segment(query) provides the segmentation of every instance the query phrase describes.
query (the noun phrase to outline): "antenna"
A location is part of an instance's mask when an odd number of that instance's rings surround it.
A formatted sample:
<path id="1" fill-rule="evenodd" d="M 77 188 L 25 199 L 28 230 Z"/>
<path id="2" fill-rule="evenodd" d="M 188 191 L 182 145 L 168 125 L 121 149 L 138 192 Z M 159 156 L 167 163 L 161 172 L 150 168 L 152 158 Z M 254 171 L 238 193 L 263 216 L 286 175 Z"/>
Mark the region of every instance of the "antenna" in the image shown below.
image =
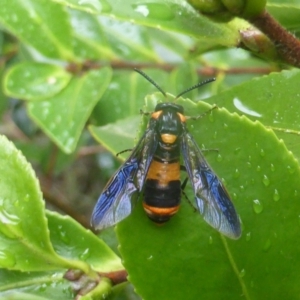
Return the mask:
<path id="1" fill-rule="evenodd" d="M 153 85 L 166 97 L 166 95 L 167 97 L 166 92 L 164 92 L 160 86 L 157 86 L 159 85 L 146 74 L 142 71 L 136 68 L 133 69 L 140 74 Z"/>
<path id="2" fill-rule="evenodd" d="M 181 96 L 188 92 L 193 90 L 204 85 L 214 81 L 217 79 L 215 78 L 211 78 L 206 80 L 205 80 L 185 90 L 177 95 L 176 98 L 177 99 Z"/>

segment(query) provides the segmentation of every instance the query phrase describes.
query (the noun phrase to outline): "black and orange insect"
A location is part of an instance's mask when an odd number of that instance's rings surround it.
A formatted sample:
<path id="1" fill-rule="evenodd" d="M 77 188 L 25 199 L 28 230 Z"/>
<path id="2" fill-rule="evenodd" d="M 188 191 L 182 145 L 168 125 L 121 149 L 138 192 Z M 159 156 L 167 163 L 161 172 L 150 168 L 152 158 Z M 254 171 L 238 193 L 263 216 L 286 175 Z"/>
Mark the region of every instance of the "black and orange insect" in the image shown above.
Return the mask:
<path id="1" fill-rule="evenodd" d="M 131 198 L 134 193 L 143 193 L 143 208 L 150 219 L 157 223 L 163 223 L 169 220 L 179 209 L 182 191 L 180 176 L 181 166 L 179 161 L 182 154 L 185 169 L 193 189 L 198 210 L 206 222 L 223 234 L 231 238 L 236 239 L 240 237 L 241 233 L 240 221 L 235 209 L 223 184 L 207 163 L 197 144 L 187 129 L 183 106 L 170 102 L 157 104 L 152 114 L 145 132 L 125 162 L 117 171 L 105 187 L 97 202 L 92 215 L 92 225 L 97 229 L 102 229 L 114 225 L 128 216 L 134 208 Z M 136 70 L 159 89 L 165 96 L 166 94 L 156 83 L 140 70 Z M 176 98 L 193 89 L 213 80 L 201 83 L 179 94 Z"/>

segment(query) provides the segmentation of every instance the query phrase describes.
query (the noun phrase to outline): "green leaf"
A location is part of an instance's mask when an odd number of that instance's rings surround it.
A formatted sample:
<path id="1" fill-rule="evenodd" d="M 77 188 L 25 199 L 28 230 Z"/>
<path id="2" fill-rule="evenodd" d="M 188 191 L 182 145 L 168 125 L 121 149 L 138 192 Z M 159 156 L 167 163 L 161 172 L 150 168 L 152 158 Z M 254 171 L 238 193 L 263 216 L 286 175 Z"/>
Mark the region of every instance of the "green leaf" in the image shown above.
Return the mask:
<path id="1" fill-rule="evenodd" d="M 78 268 L 88 273 L 89 268 L 85 263 L 77 261 L 70 261 L 58 256 L 55 252 L 51 244 L 45 214 L 45 206 L 37 179 L 31 167 L 26 161 L 22 154 L 5 137 L 0 136 L 0 172 L 1 176 L 0 185 L 0 266 L 10 270 L 33 271 L 44 271 L 65 268 Z"/>
<path id="2" fill-rule="evenodd" d="M 252 120 L 258 120 L 266 126 L 268 126 L 274 130 L 276 134 L 281 132 L 280 137 L 284 139 L 288 144 L 292 144 L 294 153 L 300 159 L 300 151 L 298 146 L 300 131 L 300 114 L 298 108 L 300 104 L 300 95 L 298 85 L 300 78 L 300 71 L 296 69 L 283 72 L 279 73 L 273 73 L 267 76 L 254 79 L 234 87 L 217 95 L 204 100 L 211 103 L 226 107 L 228 110 L 244 114 Z"/>
<path id="3" fill-rule="evenodd" d="M 299 1 L 295 1 L 293 4 L 291 0 L 285 3 L 283 1 L 279 1 L 277 4 L 274 0 L 272 1 L 268 1 L 267 8 L 267 10 L 281 25 L 290 30 L 299 30 L 300 26 L 299 14 L 300 12 L 300 5 Z"/>
<path id="4" fill-rule="evenodd" d="M 101 272 L 109 272 L 123 269 L 120 259 L 107 245 L 94 234 L 91 231 L 87 230 L 74 220 L 68 216 L 62 216 L 54 212 L 47 211 L 47 217 L 49 225 L 51 241 L 56 252 L 64 258 L 75 259 L 81 260 L 87 263 L 95 270 Z"/>
<path id="5" fill-rule="evenodd" d="M 125 60 L 149 60 L 157 62 L 162 62 L 162 61 L 155 52 L 152 44 L 150 38 L 147 28 L 126 22 L 116 20 L 106 17 L 102 16 L 99 20 L 103 28 L 104 33 L 105 32 L 110 45 L 116 56 L 121 58 Z"/>
<path id="6" fill-rule="evenodd" d="M 26 62 L 22 62 L 9 69 L 4 80 L 4 89 L 6 94 L 11 97 L 27 100 L 39 100 L 51 97 L 61 91 L 69 82 L 71 78 L 71 74 L 67 72 L 62 68 L 58 66 L 42 63 Z"/>
<path id="7" fill-rule="evenodd" d="M 92 60 L 98 60 L 100 56 L 102 60 L 107 59 L 111 60 L 116 58 L 111 49 L 106 36 L 98 18 L 95 16 L 79 10 L 69 10 L 70 18 L 74 33 L 74 37 L 73 45 L 75 54 L 83 59 Z"/>
<path id="8" fill-rule="evenodd" d="M 52 300 L 55 294 L 55 299 L 59 299 L 70 300 L 74 299 L 74 292 L 72 291 L 71 284 L 67 280 L 63 279 L 64 272 L 29 272 L 9 271 L 1 268 L 0 273 L 0 295 L 1 299 L 10 300 Z"/>
<path id="9" fill-rule="evenodd" d="M 28 111 L 30 116 L 55 143 L 66 153 L 71 153 L 75 149 L 81 133 L 94 107 L 107 87 L 111 77 L 111 71 L 109 67 L 98 70 L 90 71 L 79 77 L 74 77 L 63 91 L 49 99 L 43 101 L 31 102 L 28 107 Z"/>
<path id="10" fill-rule="evenodd" d="M 132 149 L 134 145 L 134 139 L 137 134 L 140 122 L 140 117 L 129 117 L 120 121 L 103 126 L 95 127 L 97 126 L 89 126 L 89 130 L 93 137 L 107 149 L 115 154 L 127 149 Z M 122 154 L 119 156 L 123 158 L 129 156 L 125 154 Z"/>
<path id="11" fill-rule="evenodd" d="M 278 140 L 273 132 L 265 128 L 258 122 L 252 122 L 244 116 L 240 117 L 236 114 L 229 114 L 227 110 L 220 108 L 196 121 L 188 121 L 189 128 L 195 139 L 202 148 L 219 150 L 205 153 L 208 161 L 214 170 L 224 181 L 243 223 L 243 233 L 241 238 L 236 241 L 226 239 L 213 229 L 183 200 L 179 213 L 163 226 L 157 226 L 148 220 L 139 202 L 132 214 L 117 226 L 117 232 L 120 243 L 120 249 L 125 267 L 129 274 L 129 279 L 134 285 L 138 293 L 145 299 L 198 299 L 200 294 L 203 299 L 240 299 L 241 295 L 246 299 L 287 298 L 292 299 L 298 296 L 300 291 L 297 281 L 297 271 L 300 267 L 297 259 L 300 247 L 296 242 L 298 235 L 300 202 L 299 197 L 300 172 L 298 163 L 282 142 Z M 210 106 L 204 103 L 196 104 L 190 101 L 179 99 L 178 103 L 185 107 L 186 115 L 197 116 L 208 110 Z M 163 98 L 159 93 L 147 97 L 149 112 L 158 100 L 162 102 Z M 186 192 L 189 198 L 194 199 L 191 190 L 187 188 Z M 281 282 L 285 277 L 284 284 L 274 285 L 274 282 Z"/>
<path id="12" fill-rule="evenodd" d="M 206 40 L 214 41 L 215 45 L 219 44 L 228 46 L 235 45 L 238 38 L 238 32 L 231 27 L 231 25 L 215 23 L 197 12 L 190 6 L 184 2 L 179 2 L 175 0 L 163 1 L 153 1 L 149 2 L 136 0 L 122 1 L 103 0 L 95 2 L 90 2 L 80 3 L 76 0 L 56 0 L 57 2 L 70 7 L 96 14 L 103 14 L 119 20 L 130 21 L 134 20 L 136 24 L 157 28 L 164 30 L 170 30 Z"/>
<path id="13" fill-rule="evenodd" d="M 158 90 L 140 75 L 136 72 L 129 72 L 120 71 L 118 72 L 114 72 L 113 77 L 109 86 L 102 98 L 93 111 L 93 116 L 97 125 L 103 125 L 108 123 L 112 123 L 118 120 L 126 118 L 130 116 L 135 116 L 139 115 L 140 111 L 144 104 L 144 98 L 145 94 Z M 164 86 L 167 76 L 167 74 L 160 71 L 148 70 L 147 73 L 150 77 L 155 79 L 155 81 L 159 82 L 159 85 Z"/>
<path id="14" fill-rule="evenodd" d="M 73 53 L 72 48 L 72 41 L 71 30 L 67 13 L 63 7 L 52 1 L 44 0 L 35 1 L 31 0 L 21 1 L 23 0 L 0 0 L 0 23 L 24 43 L 33 47 L 38 51 L 45 56 L 53 58 L 58 58 L 68 60 L 75 60 L 76 58 Z"/>

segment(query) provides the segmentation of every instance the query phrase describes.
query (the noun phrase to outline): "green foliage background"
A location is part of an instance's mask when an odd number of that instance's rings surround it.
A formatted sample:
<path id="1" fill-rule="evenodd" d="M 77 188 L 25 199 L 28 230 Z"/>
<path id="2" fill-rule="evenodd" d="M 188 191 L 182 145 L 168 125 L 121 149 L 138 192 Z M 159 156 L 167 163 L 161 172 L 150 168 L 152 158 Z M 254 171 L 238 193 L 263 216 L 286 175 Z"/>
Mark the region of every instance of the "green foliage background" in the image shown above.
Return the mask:
<path id="1" fill-rule="evenodd" d="M 240 18 L 232 18 L 224 22 L 216 22 L 198 13 L 186 2 L 174 0 L 162 1 L 126 1 L 0 0 L 0 73 L 2 85 L 0 92 L 0 111 L 2 119 L 0 147 L 0 299 L 55 299 L 75 299 L 75 284 L 62 278 L 67 269 L 78 269 L 86 274 L 86 281 L 78 285 L 83 288 L 98 278 L 97 272 L 111 272 L 126 269 L 134 288 L 143 299 L 249 299 L 297 299 L 299 294 L 299 248 L 298 237 L 300 210 L 300 172 L 299 168 L 300 116 L 299 70 L 276 63 L 268 53 L 255 53 L 237 48 L 241 41 L 240 32 L 249 28 L 250 24 Z M 44 184 L 45 178 L 65 192 L 66 198 L 75 199 L 71 204 L 88 218 L 93 205 L 116 164 L 114 158 L 102 150 L 89 158 L 86 173 L 90 182 L 84 193 L 77 195 L 76 182 L 83 184 L 73 166 L 80 163 L 81 151 L 95 147 L 97 141 L 113 154 L 132 147 L 146 125 L 148 117 L 139 117 L 139 110 L 151 111 L 158 101 L 167 101 L 145 79 L 133 71 L 133 66 L 142 69 L 165 90 L 174 95 L 208 77 L 216 76 L 217 81 L 198 90 L 194 90 L 176 101 L 185 107 L 187 116 L 196 116 L 206 111 L 215 104 L 219 107 L 208 116 L 189 123 L 189 129 L 201 148 L 219 150 L 204 152 L 207 160 L 226 185 L 242 221 L 244 235 L 237 241 L 228 240 L 212 229 L 183 201 L 181 210 L 167 225 L 158 228 L 147 219 L 139 202 L 131 216 L 117 226 L 119 253 L 115 246 L 114 231 L 102 232 L 98 237 L 71 218 L 46 209 L 44 198 L 51 198 Z M 297 36 L 300 29 L 300 1 L 274 1 L 268 1 L 266 8 L 279 22 Z M 94 289 L 83 295 L 80 299 L 101 299 L 109 294 L 114 299 L 139 298 L 127 283 L 114 287 L 108 279 L 103 279 Z M 65 185 L 66 179 L 73 180 L 73 185 Z M 188 186 L 186 194 L 194 199 Z"/>

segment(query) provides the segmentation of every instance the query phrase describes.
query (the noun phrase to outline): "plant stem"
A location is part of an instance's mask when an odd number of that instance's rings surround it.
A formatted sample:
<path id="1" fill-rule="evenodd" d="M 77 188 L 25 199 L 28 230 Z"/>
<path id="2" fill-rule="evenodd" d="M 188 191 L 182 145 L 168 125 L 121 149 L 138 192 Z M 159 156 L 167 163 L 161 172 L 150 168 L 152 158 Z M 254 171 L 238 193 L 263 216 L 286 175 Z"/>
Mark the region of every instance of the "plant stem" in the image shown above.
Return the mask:
<path id="1" fill-rule="evenodd" d="M 262 14 L 250 20 L 249 21 L 255 26 L 268 36 L 275 46 L 279 56 L 285 62 L 296 67 L 300 67 L 300 41 L 297 39 L 290 33 L 285 29 L 265 10 Z"/>

